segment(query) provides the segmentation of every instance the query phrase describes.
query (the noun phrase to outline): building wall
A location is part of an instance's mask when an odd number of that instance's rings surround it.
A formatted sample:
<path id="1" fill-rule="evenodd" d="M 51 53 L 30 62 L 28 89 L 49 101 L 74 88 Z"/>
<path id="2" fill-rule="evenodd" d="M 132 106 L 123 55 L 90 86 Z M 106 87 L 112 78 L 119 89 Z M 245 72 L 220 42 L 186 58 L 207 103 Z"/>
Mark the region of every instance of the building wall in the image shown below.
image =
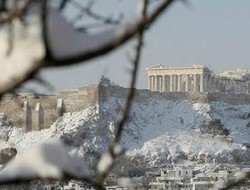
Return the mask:
<path id="1" fill-rule="evenodd" d="M 91 85 L 83 87 L 76 90 L 68 91 L 62 91 L 57 95 L 52 95 L 48 96 L 32 94 L 21 94 L 17 96 L 9 95 L 4 96 L 0 103 L 0 113 L 4 113 L 13 124 L 18 127 L 23 128 L 24 131 L 39 130 L 50 127 L 55 122 L 57 118 L 68 112 L 77 112 L 85 109 L 91 106 L 99 105 L 103 102 L 107 101 L 110 97 L 123 98 L 127 96 L 129 89 L 111 85 Z M 147 100 L 147 99 L 172 100 L 176 101 L 187 100 L 194 103 L 198 102 L 207 103 L 211 101 L 223 101 L 229 104 L 237 105 L 250 104 L 250 94 L 232 94 L 213 92 L 208 94 L 196 92 L 153 92 L 149 90 L 136 90 L 135 95 L 135 101 L 140 102 Z"/>
<path id="2" fill-rule="evenodd" d="M 244 70 L 237 70 L 232 72 L 221 74 L 216 74 L 203 65 L 194 65 L 191 67 L 181 67 L 169 68 L 162 65 L 157 65 L 146 69 L 148 77 L 148 87 L 151 91 L 168 92 L 199 92 L 203 93 L 212 92 L 237 93 L 241 93 L 250 94 L 250 71 Z M 229 73 L 234 73 L 234 75 L 230 75 Z"/>
<path id="3" fill-rule="evenodd" d="M 233 105 L 241 105 L 250 104 L 250 94 L 244 94 L 246 93 L 238 94 L 229 93 L 217 92 L 206 93 L 194 92 L 160 92 L 147 90 L 141 89 L 143 90 L 136 90 L 135 94 L 135 98 L 134 101 L 141 102 L 139 101 L 144 101 L 151 98 L 154 99 L 177 100 L 175 101 L 187 100 L 194 103 L 200 102 L 203 103 L 208 103 L 214 101 L 220 101 Z M 126 88 L 121 87 L 117 86 L 102 86 L 100 91 L 100 100 L 103 101 L 107 101 L 109 97 L 124 98 L 128 95 L 128 89 Z"/>
<path id="4" fill-rule="evenodd" d="M 70 91 L 63 91 L 58 94 L 60 95 L 54 95 L 48 96 L 32 94 L 33 93 L 25 94 L 21 94 L 17 96 L 9 95 L 4 96 L 0 104 L 0 112 L 5 113 L 10 121 L 16 126 L 21 128 L 25 131 L 36 130 L 40 130 L 44 128 L 48 128 L 55 122 L 57 118 L 63 115 L 63 113 L 70 112 L 77 112 L 81 110 L 85 109 L 91 106 L 99 105 L 98 94 L 98 85 L 89 85 L 91 86 L 82 87 L 76 90 Z"/>

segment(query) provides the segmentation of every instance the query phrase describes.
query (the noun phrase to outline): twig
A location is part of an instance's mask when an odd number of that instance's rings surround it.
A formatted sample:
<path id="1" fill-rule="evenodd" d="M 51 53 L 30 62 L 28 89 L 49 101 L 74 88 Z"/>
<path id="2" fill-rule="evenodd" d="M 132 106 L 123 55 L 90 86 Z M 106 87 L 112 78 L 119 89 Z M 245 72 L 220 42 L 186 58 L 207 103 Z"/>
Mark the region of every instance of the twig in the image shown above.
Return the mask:
<path id="1" fill-rule="evenodd" d="M 115 151 L 116 145 L 120 142 L 122 133 L 124 129 L 124 127 L 129 117 L 130 112 L 132 105 L 135 93 L 135 86 L 137 78 L 138 68 L 140 63 L 143 44 L 144 32 L 145 28 L 141 28 L 138 33 L 137 39 L 138 43 L 136 47 L 136 53 L 135 58 L 133 64 L 134 67 L 132 73 L 131 79 L 128 96 L 125 105 L 122 117 L 116 124 L 115 128 L 117 129 L 114 140 L 109 150 L 109 153 L 112 158 L 112 164 L 103 172 L 98 176 L 97 181 L 100 186 L 100 188 L 108 174 L 112 168 L 114 164 L 114 161 L 118 155 Z M 146 18 L 146 12 L 148 4 L 148 0 L 142 0 L 144 1 L 144 5 L 142 14 L 144 19 Z"/>
<path id="2" fill-rule="evenodd" d="M 15 10 L 11 12 L 11 10 L 7 11 L 10 13 L 8 15 L 2 18 L 0 16 L 0 25 L 2 25 L 6 23 L 8 23 L 17 18 L 21 19 L 25 14 L 30 6 L 30 5 L 36 1 L 38 0 L 28 0 L 23 7 L 19 8 L 20 9 L 15 9 Z"/>
<path id="3" fill-rule="evenodd" d="M 52 67 L 67 66 L 79 64 L 83 62 L 103 55 L 108 53 L 124 44 L 133 37 L 143 28 L 147 25 L 147 29 L 151 27 L 159 17 L 166 9 L 170 7 L 175 0 L 165 0 L 151 15 L 146 17 L 146 18 L 141 20 L 136 26 L 129 30 L 125 32 L 126 33 L 119 38 L 119 39 L 112 41 L 104 46 L 94 50 L 86 52 L 82 52 L 84 53 L 71 57 L 62 59 L 56 59 L 53 57 L 47 61 L 44 67 Z M 43 34 L 47 36 L 47 33 Z"/>
<path id="4" fill-rule="evenodd" d="M 250 179 L 250 172 L 246 172 L 243 177 L 238 180 L 237 180 L 234 182 L 227 183 L 225 187 L 224 187 L 219 190 L 224 190 L 231 189 L 237 187 L 241 187 L 239 186 L 244 185 L 247 180 Z"/>
<path id="5" fill-rule="evenodd" d="M 0 96 L 7 92 L 11 91 L 25 81 L 31 78 L 37 71 L 43 67 L 51 67 L 68 66 L 82 63 L 83 62 L 103 55 L 108 53 L 124 44 L 129 40 L 143 28 L 146 26 L 149 28 L 165 10 L 169 8 L 175 0 L 165 0 L 151 15 L 146 17 L 146 18 L 141 20 L 135 27 L 128 31 L 119 39 L 109 43 L 106 46 L 96 50 L 78 55 L 69 59 L 59 60 L 54 60 L 50 52 L 48 44 L 47 27 L 47 6 L 46 8 L 47 0 L 42 0 L 42 16 L 43 34 L 44 42 L 46 50 L 46 55 L 45 60 L 38 60 L 21 76 L 12 80 L 7 83 L 0 85 Z M 16 18 L 20 18 L 24 15 L 31 3 L 35 2 L 37 0 L 29 0 L 26 4 L 15 13 L 11 13 L 8 17 L 4 19 L 0 19 L 0 25 L 9 21 Z"/>
<path id="6" fill-rule="evenodd" d="M 69 2 L 76 8 L 80 10 L 80 14 L 73 19 L 73 24 L 78 21 L 84 16 L 82 15 L 86 15 L 93 19 L 103 23 L 105 24 L 109 24 L 118 25 L 120 22 L 122 18 L 122 16 L 121 16 L 117 19 L 113 19 L 109 17 L 106 17 L 95 12 L 91 9 L 93 5 L 93 1 L 86 6 L 86 7 L 79 3 L 79 2 L 73 0 Z"/>

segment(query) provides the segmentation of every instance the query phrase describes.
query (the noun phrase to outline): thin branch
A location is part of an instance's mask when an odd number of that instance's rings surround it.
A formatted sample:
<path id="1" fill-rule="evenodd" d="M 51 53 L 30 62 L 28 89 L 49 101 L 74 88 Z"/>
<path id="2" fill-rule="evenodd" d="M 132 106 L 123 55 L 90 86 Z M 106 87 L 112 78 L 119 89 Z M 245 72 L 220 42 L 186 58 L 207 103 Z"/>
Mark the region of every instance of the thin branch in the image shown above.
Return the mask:
<path id="1" fill-rule="evenodd" d="M 119 47 L 124 44 L 133 37 L 143 28 L 147 25 L 147 29 L 151 27 L 159 17 L 166 9 L 170 7 L 175 0 L 165 0 L 151 15 L 146 17 L 146 18 L 141 20 L 136 26 L 129 30 L 117 40 L 112 41 L 106 45 L 97 49 L 88 52 L 84 52 L 81 54 L 77 55 L 73 57 L 65 58 L 60 60 L 52 57 L 48 60 L 44 66 L 45 67 L 49 67 L 68 66 L 82 63 L 83 62 L 106 54 Z M 47 35 L 46 33 L 43 35 Z"/>
<path id="2" fill-rule="evenodd" d="M 8 82 L 6 84 L 0 85 L 0 96 L 5 93 L 11 91 L 18 86 L 23 82 L 31 78 L 37 71 L 43 67 L 49 67 L 68 66 L 82 63 L 83 62 L 106 54 L 119 47 L 125 43 L 137 34 L 141 30 L 146 26 L 148 28 L 153 25 L 153 24 L 165 10 L 169 8 L 175 0 L 167 0 L 162 3 L 151 15 L 146 17 L 146 18 L 141 20 L 135 27 L 128 31 L 122 36 L 117 40 L 111 42 L 105 46 L 93 51 L 85 53 L 79 55 L 68 59 L 60 60 L 54 60 L 50 54 L 48 43 L 48 37 L 46 33 L 47 29 L 46 27 L 47 17 L 47 7 L 46 9 L 47 0 L 42 0 L 42 14 L 43 36 L 46 49 L 46 55 L 45 60 L 39 60 L 34 63 L 23 75 Z M 9 21 L 15 18 L 19 18 L 23 16 L 31 4 L 37 0 L 28 0 L 28 2 L 21 8 L 17 12 L 10 15 L 5 19 L 0 20 L 0 25 Z"/>
<path id="3" fill-rule="evenodd" d="M 91 9 L 93 5 L 93 4 L 92 0 L 86 7 L 81 4 L 78 2 L 73 0 L 73 1 L 70 2 L 75 8 L 80 9 L 80 14 L 75 18 L 73 22 L 75 22 L 82 18 L 82 17 L 84 14 L 89 16 L 89 17 L 101 22 L 105 24 L 112 24 L 116 25 L 119 24 L 122 18 L 122 16 L 120 16 L 120 18 L 116 20 L 117 19 L 113 19 L 110 17 L 106 17 L 97 13 L 92 10 Z"/>
<path id="4" fill-rule="evenodd" d="M 234 182 L 227 183 L 225 187 L 223 188 L 221 188 L 221 190 L 225 190 L 230 189 L 237 187 L 240 187 L 246 183 L 246 181 L 250 179 L 250 172 L 246 172 L 243 177 L 238 180 L 237 180 Z"/>
<path id="5" fill-rule="evenodd" d="M 3 12 L 7 12 L 6 0 L 1 0 L 0 5 L 0 13 Z"/>
<path id="6" fill-rule="evenodd" d="M 10 13 L 6 16 L 1 18 L 0 16 L 0 25 L 2 25 L 6 23 L 8 23 L 17 18 L 21 19 L 25 14 L 30 6 L 30 5 L 36 1 L 38 0 L 28 0 L 23 7 L 19 8 L 20 9 L 15 9 L 15 10 L 11 12 L 12 11 L 7 11 Z"/>
<path id="7" fill-rule="evenodd" d="M 117 129 L 115 137 L 109 149 L 109 153 L 113 159 L 111 164 L 104 172 L 100 173 L 95 180 L 88 178 L 79 178 L 75 176 L 69 176 L 65 174 L 64 175 L 63 179 L 71 179 L 82 180 L 86 181 L 90 183 L 99 189 L 103 189 L 102 185 L 105 179 L 112 168 L 113 167 L 115 158 L 119 156 L 115 149 L 116 149 L 118 143 L 120 142 L 122 133 L 125 125 L 129 117 L 130 111 L 132 106 L 133 100 L 135 93 L 135 86 L 137 78 L 138 69 L 141 59 L 141 53 L 143 46 L 144 33 L 147 28 L 153 24 L 161 13 L 168 8 L 174 0 L 166 0 L 152 15 L 148 17 L 146 13 L 147 8 L 148 4 L 148 0 L 144 0 L 144 5 L 142 13 L 143 17 L 142 21 L 134 28 L 129 31 L 122 37 L 117 41 L 112 43 L 105 48 L 101 50 L 97 50 L 96 52 L 93 52 L 89 55 L 84 55 L 84 61 L 104 54 L 120 46 L 137 34 L 138 45 L 137 43 L 135 58 L 133 64 L 133 70 L 131 76 L 130 88 L 124 109 L 122 117 L 117 123 L 116 126 Z M 5 85 L 6 89 L 1 89 L 0 87 L 0 92 L 6 91 L 12 88 L 8 87 L 14 87 L 24 81 L 28 77 L 26 76 L 31 76 L 34 71 L 38 71 L 43 65 L 43 60 L 33 65 L 28 72 L 14 83 Z M 46 23 L 47 13 L 46 7 L 47 0 L 43 0 L 43 4 L 42 19 L 43 23 Z M 16 179 L 11 181 L 7 181 L 7 183 L 19 183 L 23 181 L 29 181 L 34 179 Z M 77 63 L 72 61 L 68 62 L 64 62 L 64 64 L 73 64 Z M 44 40 L 47 40 L 46 35 Z M 58 180 L 57 178 L 53 180 Z"/>
<path id="8" fill-rule="evenodd" d="M 68 2 L 70 1 L 68 0 L 62 0 L 60 5 L 59 10 L 61 11 L 66 7 Z"/>
<path id="9" fill-rule="evenodd" d="M 98 176 L 97 181 L 101 186 L 112 168 L 114 164 L 114 161 L 118 155 L 115 151 L 116 145 L 120 142 L 122 133 L 124 129 L 124 127 L 129 117 L 130 112 L 132 105 L 135 93 L 135 86 L 137 78 L 138 68 L 140 63 L 143 44 L 144 32 L 145 28 L 141 28 L 138 33 L 137 39 L 138 43 L 136 47 L 136 53 L 135 58 L 133 64 L 134 67 L 132 73 L 128 96 L 125 105 L 122 117 L 116 124 L 115 128 L 117 129 L 114 140 L 109 150 L 109 153 L 112 158 L 112 164 L 108 167 L 106 171 L 103 172 Z M 142 0 L 144 1 L 144 5 L 142 15 L 143 13 L 143 18 L 146 18 L 146 12 L 148 4 L 148 0 Z"/>

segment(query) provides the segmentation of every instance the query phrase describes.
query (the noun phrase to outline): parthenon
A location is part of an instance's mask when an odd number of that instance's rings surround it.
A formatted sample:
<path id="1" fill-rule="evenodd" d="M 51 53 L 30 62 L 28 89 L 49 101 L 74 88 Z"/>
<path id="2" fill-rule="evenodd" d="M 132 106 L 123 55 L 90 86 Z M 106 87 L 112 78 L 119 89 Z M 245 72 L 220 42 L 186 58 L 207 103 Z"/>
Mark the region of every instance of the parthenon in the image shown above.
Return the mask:
<path id="1" fill-rule="evenodd" d="M 202 93 L 213 92 L 217 92 L 240 93 L 245 93 L 250 94 L 250 72 L 245 72 L 245 75 L 240 78 L 234 78 L 226 76 L 217 75 L 211 71 L 206 67 L 202 65 L 193 65 L 193 67 L 187 67 L 169 68 L 162 65 L 157 65 L 146 69 L 148 76 L 148 89 L 152 91 L 156 91 L 163 92 L 167 91 L 170 92 L 198 92 Z"/>

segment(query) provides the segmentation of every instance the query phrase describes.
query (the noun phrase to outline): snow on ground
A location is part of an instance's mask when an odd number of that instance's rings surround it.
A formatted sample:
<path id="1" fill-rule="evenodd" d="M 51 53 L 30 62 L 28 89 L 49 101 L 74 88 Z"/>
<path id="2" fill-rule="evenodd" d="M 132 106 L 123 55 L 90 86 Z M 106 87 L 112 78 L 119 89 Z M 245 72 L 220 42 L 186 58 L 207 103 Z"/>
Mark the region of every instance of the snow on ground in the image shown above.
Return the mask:
<path id="1" fill-rule="evenodd" d="M 249 121 L 249 105 L 235 106 L 220 102 L 213 102 L 209 104 L 201 103 L 197 103 L 193 104 L 187 101 L 177 101 L 149 99 L 142 102 L 134 102 L 130 117 L 124 132 L 121 143 L 126 149 L 126 155 L 132 158 L 138 156 L 142 156 L 150 165 L 161 164 L 167 161 L 179 161 L 183 159 L 200 162 L 215 159 L 221 162 L 246 161 L 250 159 L 250 154 L 248 149 L 241 143 L 249 143 L 250 129 L 245 126 Z M 0 140 L 0 149 L 11 146 L 17 148 L 18 152 L 23 152 L 31 145 L 47 141 L 53 138 L 61 139 L 69 146 L 71 154 L 76 154 L 84 156 L 90 153 L 98 153 L 106 151 L 116 129 L 114 125 L 118 117 L 125 100 L 113 97 L 99 106 L 91 107 L 79 112 L 67 113 L 56 121 L 50 128 L 37 132 L 22 133 L 22 131 L 14 127 L 8 132 L 9 140 Z M 201 134 L 200 128 L 208 124 L 213 119 L 220 119 L 225 127 L 229 128 L 233 143 L 228 141 L 222 136 L 214 136 L 207 134 Z"/>
<path id="2" fill-rule="evenodd" d="M 239 80 L 244 79 L 242 80 L 247 79 L 249 79 L 250 77 L 250 70 L 247 70 L 238 69 L 230 71 L 226 71 L 219 73 L 218 72 L 218 76 L 223 77 L 225 77 L 233 79 L 241 79 Z"/>
<path id="3" fill-rule="evenodd" d="M 226 127 L 231 130 L 230 136 L 233 138 L 234 142 L 241 143 L 245 143 L 250 141 L 250 137 L 249 128 L 245 127 L 250 120 L 250 105 L 231 105 L 221 102 L 212 102 L 211 104 L 213 112 L 209 115 L 212 115 L 210 116 L 216 119 L 220 119 L 224 125 Z"/>

